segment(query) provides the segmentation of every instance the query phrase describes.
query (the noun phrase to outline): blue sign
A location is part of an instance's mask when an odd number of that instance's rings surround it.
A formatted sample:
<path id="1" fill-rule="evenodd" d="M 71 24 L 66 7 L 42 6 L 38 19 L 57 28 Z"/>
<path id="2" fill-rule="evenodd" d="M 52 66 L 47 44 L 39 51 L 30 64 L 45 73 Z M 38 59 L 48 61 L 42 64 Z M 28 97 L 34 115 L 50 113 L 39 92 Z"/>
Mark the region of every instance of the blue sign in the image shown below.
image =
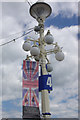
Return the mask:
<path id="1" fill-rule="evenodd" d="M 39 91 L 44 90 L 46 90 L 51 91 L 52 89 L 52 79 L 51 75 L 41 75 L 39 78 Z"/>

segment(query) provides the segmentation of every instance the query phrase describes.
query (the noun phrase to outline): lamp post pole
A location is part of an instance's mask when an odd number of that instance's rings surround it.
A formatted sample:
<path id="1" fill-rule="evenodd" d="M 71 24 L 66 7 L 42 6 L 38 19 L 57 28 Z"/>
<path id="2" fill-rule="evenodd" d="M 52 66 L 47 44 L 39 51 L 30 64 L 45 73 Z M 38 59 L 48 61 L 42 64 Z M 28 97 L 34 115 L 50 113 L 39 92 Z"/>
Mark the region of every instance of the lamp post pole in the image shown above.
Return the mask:
<path id="1" fill-rule="evenodd" d="M 45 20 L 49 15 L 50 17 L 51 11 L 52 13 L 51 7 L 47 4 L 43 2 L 37 2 L 31 6 L 30 9 L 30 15 L 38 21 L 38 26 L 36 26 L 34 27 L 34 31 L 39 33 L 40 37 L 39 39 L 34 41 L 34 40 L 27 39 L 24 43 L 23 45 L 23 49 L 26 51 L 29 51 L 30 49 L 31 56 L 34 56 L 34 59 L 37 61 L 39 61 L 41 66 L 42 72 L 41 76 L 39 76 L 39 90 L 41 93 L 41 102 L 42 112 L 43 118 L 50 118 L 51 113 L 50 115 L 49 100 L 49 93 L 47 92 L 52 91 L 52 82 L 51 75 L 46 72 L 51 72 L 53 70 L 47 57 L 47 55 L 54 53 L 55 53 L 55 56 L 56 60 L 61 61 L 64 59 L 64 55 L 62 51 L 62 48 L 59 47 L 57 43 L 53 43 L 54 41 L 54 39 L 52 35 L 51 36 L 49 29 L 46 35 L 44 37 L 44 24 Z M 51 45 L 51 44 L 55 46 L 53 49 L 47 50 L 45 49 L 45 45 Z M 33 41 L 34 43 L 34 47 L 32 46 L 33 47 L 31 50 L 31 46 L 27 42 L 29 41 Z M 40 43 L 39 44 L 39 46 L 36 45 L 36 42 Z M 47 64 L 47 70 L 46 67 L 46 59 L 48 63 Z"/>
<path id="2" fill-rule="evenodd" d="M 42 71 L 42 75 L 47 75 L 46 66 L 46 60 L 45 55 L 45 51 L 44 44 L 45 46 L 44 37 L 44 19 L 39 19 L 38 21 L 40 28 L 40 33 L 39 31 L 40 35 L 40 45 L 41 59 L 41 63 Z M 44 118 L 48 118 L 51 116 L 47 115 L 43 115 L 46 113 L 50 113 L 49 104 L 49 97 L 48 90 L 42 90 L 41 93 L 41 101 L 42 105 L 41 103 L 42 107 L 41 105 L 42 109 L 43 116 Z"/>

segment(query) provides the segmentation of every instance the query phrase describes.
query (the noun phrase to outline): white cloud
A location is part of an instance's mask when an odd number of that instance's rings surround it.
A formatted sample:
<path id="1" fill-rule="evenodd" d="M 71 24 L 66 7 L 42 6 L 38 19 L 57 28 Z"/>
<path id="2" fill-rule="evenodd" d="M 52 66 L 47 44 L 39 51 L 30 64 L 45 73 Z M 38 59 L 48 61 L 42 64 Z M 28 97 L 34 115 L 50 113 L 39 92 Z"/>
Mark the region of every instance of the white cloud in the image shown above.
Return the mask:
<path id="1" fill-rule="evenodd" d="M 0 57 L 0 120 L 2 117 L 2 57 Z M 2 32 L 2 3 L 0 3 L 0 40 L 1 42 Z M 2 56 L 2 48 L 0 48 L 0 56 Z"/>
<path id="2" fill-rule="evenodd" d="M 3 100 L 7 100 L 14 99 L 22 97 L 22 86 L 21 88 L 22 84 L 21 80 L 22 80 L 21 70 L 20 66 L 21 67 L 20 65 L 17 64 L 19 63 L 15 64 L 17 62 L 6 65 L 3 65 L 3 72 L 2 70 L 3 74 L 3 84 L 2 82 L 3 86 L 2 85 L 3 89 L 3 93 L 2 91 L 3 99 Z"/>
<path id="3" fill-rule="evenodd" d="M 66 0 L 68 1 L 64 0 L 53 0 L 55 1 L 51 0 L 40 0 L 38 1 L 47 2 L 79 2 L 79 0 Z M 27 0 L 1 0 L 1 2 L 27 2 Z M 34 3 L 34 1 L 33 0 L 29 0 L 30 3 Z M 36 3 L 38 0 L 35 0 Z"/>
<path id="4" fill-rule="evenodd" d="M 56 16 L 60 14 L 63 16 L 61 17 L 66 17 L 70 18 L 74 16 L 74 15 L 78 15 L 78 3 L 76 2 L 72 2 L 74 3 L 70 2 L 72 3 L 67 2 L 66 5 L 64 1 L 63 3 L 57 2 L 59 3 L 50 3 L 51 6 L 54 6 L 52 10 L 53 12 L 52 16 Z"/>
<path id="5" fill-rule="evenodd" d="M 0 37 L 1 39 L 2 33 L 2 3 L 0 3 L 0 19 L 1 17 L 0 22 Z M 1 41 L 2 40 L 0 40 L 0 41 Z"/>
<path id="6" fill-rule="evenodd" d="M 2 114 L 3 118 L 22 118 L 22 113 L 17 111 L 8 111 L 10 112 L 6 111 L 3 111 Z"/>
<path id="7" fill-rule="evenodd" d="M 52 115 L 51 117 L 53 117 L 51 118 L 55 117 L 56 114 L 57 118 L 78 118 L 78 98 L 77 97 L 70 99 L 68 98 L 75 95 L 76 92 L 77 94 L 78 92 L 78 90 L 72 86 L 72 88 L 67 87 L 69 88 L 64 87 L 66 88 L 61 87 L 63 88 L 58 87 L 60 88 L 54 86 L 54 90 L 55 91 L 51 92 L 50 97 L 51 98 L 50 103 L 50 108 Z M 75 91 L 75 93 L 74 92 L 72 91 Z M 73 95 L 70 94 L 72 94 L 73 92 Z"/>

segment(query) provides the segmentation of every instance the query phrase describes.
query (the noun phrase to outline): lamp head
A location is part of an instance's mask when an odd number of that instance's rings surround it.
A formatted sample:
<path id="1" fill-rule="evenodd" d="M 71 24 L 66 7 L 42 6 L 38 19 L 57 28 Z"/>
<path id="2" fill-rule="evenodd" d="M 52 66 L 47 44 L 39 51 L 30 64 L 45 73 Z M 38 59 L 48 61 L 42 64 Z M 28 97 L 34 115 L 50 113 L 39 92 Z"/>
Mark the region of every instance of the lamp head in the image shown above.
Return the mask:
<path id="1" fill-rule="evenodd" d="M 50 34 L 50 30 L 49 29 L 47 33 L 44 38 L 44 39 L 47 44 L 52 44 L 54 40 L 53 36 Z"/>
<path id="2" fill-rule="evenodd" d="M 39 61 L 40 59 L 39 55 L 34 57 L 36 61 Z"/>
<path id="3" fill-rule="evenodd" d="M 25 41 L 22 47 L 24 51 L 28 51 L 32 48 L 31 47 L 30 43 L 29 43 Z"/>
<path id="4" fill-rule="evenodd" d="M 62 52 L 57 52 L 55 55 L 56 60 L 60 61 L 64 60 L 64 53 Z"/>
<path id="5" fill-rule="evenodd" d="M 31 55 L 34 56 L 38 56 L 40 53 L 40 49 L 38 47 L 34 46 L 33 46 L 30 51 Z"/>
<path id="6" fill-rule="evenodd" d="M 53 70 L 53 68 L 51 64 L 49 62 L 47 65 L 47 70 L 48 72 L 52 72 Z"/>
<path id="7" fill-rule="evenodd" d="M 51 7 L 46 3 L 44 2 L 37 2 L 31 6 L 30 9 L 30 14 L 33 18 L 38 19 L 39 18 L 44 19 L 48 17 L 48 15 L 49 17 L 52 11 Z"/>

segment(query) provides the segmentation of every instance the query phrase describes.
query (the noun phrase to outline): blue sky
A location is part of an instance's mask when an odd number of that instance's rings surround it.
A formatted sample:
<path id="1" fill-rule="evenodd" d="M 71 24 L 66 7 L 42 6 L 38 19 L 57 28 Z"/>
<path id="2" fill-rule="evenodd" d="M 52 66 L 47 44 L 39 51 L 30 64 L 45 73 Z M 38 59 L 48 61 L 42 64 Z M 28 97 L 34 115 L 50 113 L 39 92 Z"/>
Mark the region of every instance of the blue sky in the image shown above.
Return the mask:
<path id="1" fill-rule="evenodd" d="M 78 65 L 77 61 L 78 57 L 78 41 L 77 37 L 78 31 L 78 12 L 79 11 L 73 10 L 77 8 L 77 2 L 70 2 L 72 3 L 67 2 L 67 3 L 63 2 L 59 3 L 60 2 L 53 3 L 49 3 L 53 10 L 55 7 L 55 11 L 52 12 L 51 16 L 46 19 L 45 24 L 45 34 L 49 28 L 54 37 L 55 42 L 58 42 L 61 47 L 63 46 L 63 51 L 65 55 L 65 57 L 64 61 L 60 62 L 56 61 L 55 59 L 55 55 L 50 56 L 48 57 L 53 66 L 53 72 L 51 73 L 53 78 L 53 90 L 50 94 L 49 96 L 50 100 L 50 110 L 52 114 L 51 117 L 54 118 L 77 118 L 78 116 L 78 74 L 77 76 L 78 70 Z M 15 117 L 17 118 L 22 116 L 22 102 L 21 104 L 22 98 L 22 73 L 21 69 L 22 61 L 26 56 L 26 52 L 23 51 L 21 46 L 22 46 L 24 39 L 20 39 L 22 40 L 15 43 L 8 46 L 8 45 L 2 48 L 2 68 L 3 66 L 2 72 L 3 76 L 2 77 L 3 82 L 2 83 L 3 88 L 2 89 L 2 116 L 9 117 L 13 117 L 15 113 Z M 8 3 L 3 3 L 2 8 L 3 12 L 2 16 L 3 32 L 3 37 L 5 37 L 15 33 L 17 33 L 23 30 L 23 28 L 24 24 L 28 24 L 27 25 L 25 29 L 31 28 L 37 25 L 37 24 L 36 20 L 32 18 L 29 14 L 29 5 L 26 3 L 12 3 L 6 2 Z M 33 33 L 31 33 L 28 37 L 30 36 L 36 39 L 39 37 Z M 5 40 L 1 42 L 4 42 L 16 36 L 12 36 L 7 39 L 3 39 Z M 41 96 L 40 98 L 40 110 L 41 108 Z M 14 9 L 15 6 L 15 11 Z"/>
<path id="2" fill-rule="evenodd" d="M 17 99 L 15 100 L 10 100 L 3 102 L 3 106 L 2 111 L 5 111 L 3 110 L 8 111 L 6 110 L 11 111 L 13 107 L 13 110 L 16 110 L 21 111 L 19 106 L 18 103 L 20 103 L 21 99 Z"/>
<path id="3" fill-rule="evenodd" d="M 63 17 L 60 13 L 58 16 L 57 14 L 56 18 L 55 16 L 53 20 L 53 18 L 49 19 L 51 18 L 46 19 L 45 26 L 48 27 L 51 25 L 52 25 L 59 28 L 69 27 L 73 25 L 78 25 L 78 19 L 76 15 L 75 15 L 70 18 Z"/>

